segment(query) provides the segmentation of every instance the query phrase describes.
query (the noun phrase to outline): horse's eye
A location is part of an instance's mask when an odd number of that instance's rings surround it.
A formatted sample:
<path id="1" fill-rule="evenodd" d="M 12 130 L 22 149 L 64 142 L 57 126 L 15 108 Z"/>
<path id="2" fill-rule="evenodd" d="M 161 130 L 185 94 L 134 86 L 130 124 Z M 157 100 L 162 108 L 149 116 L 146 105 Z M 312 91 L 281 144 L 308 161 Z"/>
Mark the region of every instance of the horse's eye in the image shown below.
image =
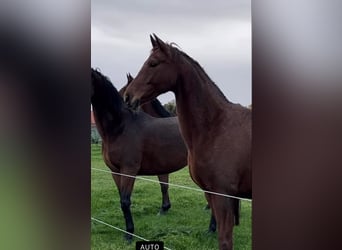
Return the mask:
<path id="1" fill-rule="evenodd" d="M 152 59 L 149 63 L 150 68 L 151 67 L 154 67 L 158 65 L 159 63 L 157 61 L 153 60 Z"/>

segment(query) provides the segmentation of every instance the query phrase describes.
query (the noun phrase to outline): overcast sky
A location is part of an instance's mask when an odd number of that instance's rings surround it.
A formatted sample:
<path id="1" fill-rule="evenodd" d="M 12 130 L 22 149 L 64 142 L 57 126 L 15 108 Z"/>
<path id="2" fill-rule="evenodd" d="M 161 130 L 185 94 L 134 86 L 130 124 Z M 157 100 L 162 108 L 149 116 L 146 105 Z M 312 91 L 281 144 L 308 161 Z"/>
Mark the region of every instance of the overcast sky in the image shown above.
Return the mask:
<path id="1" fill-rule="evenodd" d="M 175 42 L 186 53 L 200 63 L 209 76 L 219 87 L 230 101 L 244 105 L 251 105 L 251 0 L 213 0 L 209 1 L 187 0 L 160 1 L 156 0 L 95 0 L 92 1 L 91 42 L 92 67 L 100 68 L 101 72 L 109 77 L 118 90 L 126 83 L 126 73 L 130 72 L 134 76 L 136 75 L 149 54 L 151 47 L 149 36 L 153 32 L 165 42 Z M 161 102 L 165 103 L 175 98 L 173 93 L 168 93 L 159 97 Z"/>

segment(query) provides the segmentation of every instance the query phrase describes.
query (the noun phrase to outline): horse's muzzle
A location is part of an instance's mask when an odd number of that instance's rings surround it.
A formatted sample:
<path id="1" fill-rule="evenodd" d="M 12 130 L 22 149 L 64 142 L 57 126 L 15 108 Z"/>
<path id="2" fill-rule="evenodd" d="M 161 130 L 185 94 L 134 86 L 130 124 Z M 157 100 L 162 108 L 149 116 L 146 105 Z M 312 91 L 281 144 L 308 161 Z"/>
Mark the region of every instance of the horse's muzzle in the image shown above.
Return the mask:
<path id="1" fill-rule="evenodd" d="M 133 100 L 130 96 L 126 94 L 124 97 L 124 101 L 127 105 L 130 108 L 134 110 L 137 110 L 140 105 L 140 100 L 138 99 Z"/>
<path id="2" fill-rule="evenodd" d="M 124 102 L 128 105 L 129 105 L 130 96 L 127 94 L 125 94 L 123 98 Z"/>

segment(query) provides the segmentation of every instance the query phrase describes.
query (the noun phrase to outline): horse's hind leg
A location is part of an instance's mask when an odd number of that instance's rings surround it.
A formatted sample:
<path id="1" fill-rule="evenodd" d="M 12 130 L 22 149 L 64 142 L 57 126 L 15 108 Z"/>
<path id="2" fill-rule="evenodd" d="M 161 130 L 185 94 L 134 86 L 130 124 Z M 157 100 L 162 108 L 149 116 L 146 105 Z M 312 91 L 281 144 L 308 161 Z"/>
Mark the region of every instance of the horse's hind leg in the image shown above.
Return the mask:
<path id="1" fill-rule="evenodd" d="M 211 213 L 211 218 L 210 220 L 208 232 L 211 233 L 215 232 L 216 230 L 216 220 L 214 215 L 214 211 L 212 208 Z M 207 206 L 208 207 L 210 208 L 211 198 L 209 194 L 205 193 L 205 196 L 208 203 Z"/>
<path id="2" fill-rule="evenodd" d="M 211 209 L 210 208 L 209 201 L 208 200 L 209 198 L 207 196 L 205 192 L 205 197 L 207 201 L 207 204 L 204 209 L 207 210 Z"/>
<path id="3" fill-rule="evenodd" d="M 211 217 L 211 219 L 210 220 L 208 232 L 210 233 L 214 233 L 216 230 L 216 220 L 214 215 L 212 212 Z"/>
<path id="4" fill-rule="evenodd" d="M 240 223 L 240 211 L 241 201 L 238 199 L 234 199 L 234 211 L 235 225 L 239 225 Z"/>
<path id="5" fill-rule="evenodd" d="M 215 211 L 215 215 L 217 220 L 219 247 L 220 250 L 233 250 L 233 238 L 234 216 L 234 202 L 231 198 L 227 198 L 215 195 L 212 195 L 211 199 L 213 199 L 211 203 L 212 207 Z"/>
<path id="6" fill-rule="evenodd" d="M 160 214 L 164 214 L 165 213 L 170 209 L 171 205 L 169 198 L 168 189 L 169 188 L 168 184 L 166 184 L 160 183 L 162 195 L 162 205 L 160 210 Z M 163 175 L 158 175 L 158 178 L 160 182 L 168 183 L 169 179 L 169 175 L 167 174 Z"/>
<path id="7" fill-rule="evenodd" d="M 134 184 L 135 179 L 134 178 L 122 176 L 120 180 L 120 196 L 121 208 L 123 212 L 125 220 L 126 226 L 126 231 L 130 233 L 134 233 L 134 225 L 132 216 L 130 208 L 131 203 L 130 199 Z M 132 240 L 132 235 L 128 234 L 125 235 L 126 241 L 127 239 L 130 243 Z"/>

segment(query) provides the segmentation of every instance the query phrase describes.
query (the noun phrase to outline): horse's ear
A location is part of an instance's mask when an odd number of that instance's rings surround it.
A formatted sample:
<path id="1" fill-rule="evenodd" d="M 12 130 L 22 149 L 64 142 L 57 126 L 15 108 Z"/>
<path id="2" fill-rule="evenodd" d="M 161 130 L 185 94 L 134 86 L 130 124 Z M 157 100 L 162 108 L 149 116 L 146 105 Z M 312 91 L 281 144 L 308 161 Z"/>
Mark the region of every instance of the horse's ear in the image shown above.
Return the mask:
<path id="1" fill-rule="evenodd" d="M 152 35 L 150 35 L 150 38 L 153 49 L 154 48 L 158 47 L 158 45 L 156 41 Z"/>
<path id="2" fill-rule="evenodd" d="M 127 75 L 126 73 L 127 79 L 127 84 L 129 84 L 133 79 L 132 75 L 129 73 Z"/>
<path id="3" fill-rule="evenodd" d="M 153 33 L 154 38 L 158 48 L 162 51 L 166 53 L 168 53 L 168 48 L 166 44 L 158 37 Z"/>

